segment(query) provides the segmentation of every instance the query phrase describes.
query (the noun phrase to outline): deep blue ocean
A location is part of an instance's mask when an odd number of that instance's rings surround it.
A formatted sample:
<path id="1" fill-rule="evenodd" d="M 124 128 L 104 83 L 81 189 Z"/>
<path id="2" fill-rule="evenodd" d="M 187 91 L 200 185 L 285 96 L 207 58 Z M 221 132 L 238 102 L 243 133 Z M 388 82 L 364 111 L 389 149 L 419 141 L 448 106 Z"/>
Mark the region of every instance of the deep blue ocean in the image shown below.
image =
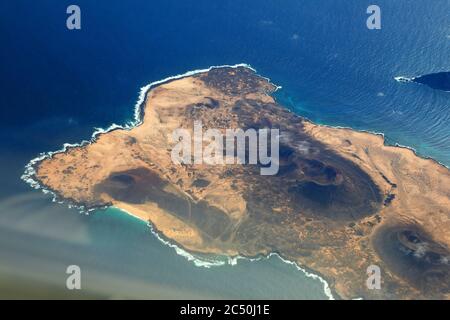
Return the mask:
<path id="1" fill-rule="evenodd" d="M 112 210 L 88 216 L 49 201 L 49 197 L 29 188 L 20 178 L 27 162 L 41 152 L 59 149 L 66 142 L 75 143 L 90 137 L 95 127 L 107 127 L 113 122 L 122 124 L 132 119 L 134 105 L 141 87 L 151 82 L 188 71 L 216 65 L 247 63 L 283 89 L 276 93 L 277 99 L 292 110 L 317 122 L 385 133 L 387 143 L 397 143 L 415 148 L 420 155 L 432 157 L 450 167 L 450 93 L 434 90 L 424 85 L 399 83 L 394 80 L 394 76 L 414 76 L 450 70 L 450 0 L 376 0 L 382 11 L 382 30 L 368 30 L 366 9 L 374 1 L 306 0 L 267 1 L 263 0 L 208 1 L 78 0 L 5 0 L 0 2 L 0 120 L 0 174 L 0 293 L 7 296 L 10 289 L 7 278 L 23 282 L 23 292 L 29 291 L 28 280 L 58 290 L 65 287 L 65 265 L 78 263 L 86 273 L 86 291 L 108 297 L 275 298 L 325 298 L 320 282 L 305 277 L 301 272 L 273 257 L 265 261 L 253 262 L 241 261 L 236 265 L 207 269 L 197 267 L 157 240 L 143 224 Z M 81 7 L 81 30 L 67 30 L 66 25 L 66 7 L 75 3 Z"/>

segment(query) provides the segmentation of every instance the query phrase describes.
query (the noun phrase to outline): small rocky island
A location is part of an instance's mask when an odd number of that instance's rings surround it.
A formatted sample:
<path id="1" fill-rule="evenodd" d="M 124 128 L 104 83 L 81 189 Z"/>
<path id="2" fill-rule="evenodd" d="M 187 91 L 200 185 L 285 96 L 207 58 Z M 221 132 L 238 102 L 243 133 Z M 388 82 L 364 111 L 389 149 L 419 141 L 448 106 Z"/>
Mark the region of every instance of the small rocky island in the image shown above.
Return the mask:
<path id="1" fill-rule="evenodd" d="M 450 72 L 436 72 L 438 73 L 433 73 L 415 77 L 410 78 L 410 77 L 399 76 L 394 79 L 399 82 L 412 83 L 417 83 L 426 85 L 431 88 L 436 90 L 440 90 L 446 92 L 450 92 Z"/>
<path id="2" fill-rule="evenodd" d="M 410 149 L 385 145 L 381 135 L 314 124 L 279 105 L 271 95 L 276 87 L 247 67 L 221 67 L 159 84 L 150 89 L 141 108 L 141 123 L 133 128 L 117 128 L 98 135 L 88 144 L 67 148 L 64 152 L 54 153 L 34 163 L 32 178 L 42 187 L 52 191 L 61 199 L 89 209 L 113 205 L 151 223 L 161 235 L 192 253 L 236 255 L 252 257 L 275 252 L 326 279 L 336 297 L 374 299 L 450 299 L 450 170 L 433 160 L 419 157 Z M 205 128 L 276 128 L 280 130 L 279 172 L 272 176 L 261 175 L 257 165 L 174 164 L 171 159 L 172 133 L 177 128 L 192 130 L 194 121 L 200 121 Z M 368 289 L 366 270 L 372 264 L 381 268 L 381 289 Z"/>

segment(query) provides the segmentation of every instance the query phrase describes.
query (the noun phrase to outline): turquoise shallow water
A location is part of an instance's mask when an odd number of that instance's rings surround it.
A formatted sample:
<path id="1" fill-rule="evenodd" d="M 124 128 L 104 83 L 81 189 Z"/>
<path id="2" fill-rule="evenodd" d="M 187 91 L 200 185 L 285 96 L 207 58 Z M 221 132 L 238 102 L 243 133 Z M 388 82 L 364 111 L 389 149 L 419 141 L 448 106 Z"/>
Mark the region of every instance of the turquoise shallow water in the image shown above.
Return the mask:
<path id="1" fill-rule="evenodd" d="M 141 298 L 242 299 L 326 299 L 321 282 L 307 278 L 293 266 L 285 263 L 276 257 L 253 262 L 241 260 L 235 265 L 227 265 L 208 268 L 198 267 L 158 240 L 151 232 L 147 224 L 114 208 L 97 212 L 89 216 L 82 215 L 61 205 L 50 204 L 47 198 L 25 193 L 18 198 L 0 202 L 0 207 L 3 212 L 9 212 L 0 216 L 0 273 L 14 280 L 14 284 L 25 283 L 23 294 L 27 293 L 26 283 L 40 286 L 51 298 L 61 296 L 71 298 L 75 294 L 65 290 L 66 266 L 73 264 L 80 266 L 82 274 L 82 297 L 121 298 Z M 9 296 L 3 291 L 8 289 L 0 276 L 0 285 L 3 284 L 1 297 Z"/>

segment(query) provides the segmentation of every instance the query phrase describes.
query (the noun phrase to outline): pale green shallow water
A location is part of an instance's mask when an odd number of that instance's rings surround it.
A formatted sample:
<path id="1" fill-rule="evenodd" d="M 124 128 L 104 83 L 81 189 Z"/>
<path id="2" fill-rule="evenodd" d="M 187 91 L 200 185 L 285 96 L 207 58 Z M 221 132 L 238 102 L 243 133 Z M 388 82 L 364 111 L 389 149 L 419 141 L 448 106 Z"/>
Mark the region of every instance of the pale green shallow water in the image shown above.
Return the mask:
<path id="1" fill-rule="evenodd" d="M 190 70 L 216 65 L 246 62 L 284 88 L 279 93 L 280 100 L 294 111 L 316 122 L 386 133 L 388 143 L 398 143 L 416 148 L 420 154 L 430 156 L 450 166 L 450 129 L 449 94 L 415 84 L 400 84 L 393 79 L 399 75 L 414 76 L 450 70 L 450 33 L 448 20 L 449 1 L 378 0 L 377 4 L 382 8 L 383 30 L 367 30 L 365 24 L 367 4 L 360 1 L 313 0 L 267 1 L 242 1 L 238 9 L 226 1 L 198 1 L 184 5 L 170 1 L 96 1 L 80 1 L 86 20 L 81 32 L 69 34 L 64 25 L 66 3 L 47 0 L 36 1 L 12 0 L 0 2 L 2 36 L 5 35 L 0 60 L 4 87 L 0 98 L 2 121 L 0 134 L 0 297 L 205 298 L 325 298 L 320 282 L 306 277 L 293 266 L 284 263 L 275 257 L 259 262 L 240 261 L 237 265 L 206 269 L 197 267 L 157 240 L 144 223 L 112 210 L 108 213 L 85 217 L 63 205 L 55 205 L 39 191 L 33 191 L 19 179 L 26 163 L 41 152 L 59 149 L 65 141 L 75 143 L 90 137 L 94 127 L 105 127 L 131 119 L 138 88 L 150 82 Z M 82 269 L 82 291 L 76 294 L 65 289 L 65 270 L 68 264 L 79 264 Z"/>
<path id="2" fill-rule="evenodd" d="M 87 216 L 79 214 L 73 209 L 68 209 L 63 205 L 53 203 L 38 191 L 25 194 L 0 202 L 0 274 L 0 298 L 9 297 L 39 297 L 132 298 L 154 298 L 199 299 L 224 298 L 231 299 L 326 299 L 322 284 L 318 281 L 307 277 L 293 265 L 286 264 L 275 256 L 261 261 L 253 261 L 239 260 L 236 265 L 227 265 L 208 268 L 198 267 L 158 240 L 145 223 L 113 208 Z M 66 267 L 72 264 L 80 265 L 82 272 L 82 290 L 78 292 L 71 292 L 65 289 Z"/>

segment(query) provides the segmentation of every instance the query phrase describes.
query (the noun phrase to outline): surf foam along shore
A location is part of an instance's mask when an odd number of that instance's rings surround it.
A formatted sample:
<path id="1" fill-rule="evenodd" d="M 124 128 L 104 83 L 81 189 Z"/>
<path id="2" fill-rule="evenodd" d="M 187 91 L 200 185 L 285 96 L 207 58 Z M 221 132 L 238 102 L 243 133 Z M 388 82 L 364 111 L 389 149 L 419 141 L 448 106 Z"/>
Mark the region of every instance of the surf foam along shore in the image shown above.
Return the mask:
<path id="1" fill-rule="evenodd" d="M 335 300 L 328 282 L 320 276 L 310 272 L 300 266 L 295 262 L 281 257 L 278 253 L 272 252 L 267 255 L 263 255 L 256 257 L 232 256 L 220 256 L 216 259 L 210 258 L 203 255 L 201 257 L 191 253 L 165 238 L 162 234 L 158 232 L 150 222 L 141 219 L 141 218 L 126 210 L 113 206 L 115 208 L 133 217 L 141 222 L 146 223 L 153 235 L 163 244 L 175 250 L 176 253 L 191 262 L 197 267 L 208 268 L 226 266 L 236 266 L 239 260 L 254 262 L 263 261 L 275 257 L 279 259 L 284 263 L 294 266 L 297 270 L 302 272 L 306 277 L 314 280 L 318 280 L 323 286 L 323 291 L 328 300 Z"/>
<path id="2" fill-rule="evenodd" d="M 447 165 L 429 156 L 421 154 L 415 148 L 397 143 L 398 142 L 388 143 L 386 140 L 386 136 L 384 133 L 375 131 L 360 129 L 356 129 L 346 126 L 333 125 L 329 125 L 321 123 L 316 123 L 306 117 L 302 116 L 305 119 L 312 123 L 315 123 L 316 125 L 325 127 L 332 128 L 342 129 L 371 134 L 376 136 L 380 136 L 383 140 L 383 145 L 390 147 L 394 147 L 398 148 L 407 149 L 413 152 L 415 156 L 428 160 L 432 161 L 447 169 L 450 169 L 450 167 Z"/>
<path id="3" fill-rule="evenodd" d="M 45 194 L 51 195 L 54 203 L 65 204 L 70 208 L 75 208 L 81 213 L 88 214 L 99 209 L 108 209 L 104 207 L 93 209 L 91 208 L 87 209 L 83 206 L 60 199 L 57 193 L 41 185 L 35 178 L 35 166 L 44 159 L 49 158 L 58 153 L 65 153 L 71 148 L 80 147 L 95 142 L 98 136 L 118 129 L 130 130 L 142 124 L 143 114 L 147 93 L 154 87 L 170 81 L 187 77 L 206 72 L 216 68 L 222 68 L 226 67 L 233 68 L 244 67 L 256 72 L 256 70 L 246 63 L 239 63 L 241 64 L 213 66 L 205 69 L 198 69 L 181 74 L 167 77 L 161 80 L 155 81 L 145 86 L 140 89 L 138 99 L 134 107 L 134 119 L 122 125 L 114 123 L 106 128 L 95 128 L 90 140 L 84 140 L 79 143 L 65 143 L 62 148 L 55 151 L 43 152 L 33 159 L 25 166 L 25 171 L 20 178 L 34 189 L 40 190 Z M 322 282 L 324 293 L 330 300 L 334 300 L 329 284 L 320 276 L 309 272 L 302 268 L 295 262 L 284 259 L 276 253 L 270 253 L 269 255 L 256 258 L 249 258 L 240 256 L 230 257 L 226 257 L 222 260 L 207 259 L 198 257 L 192 254 L 166 239 L 159 233 L 154 228 L 148 221 L 144 221 L 132 213 L 116 207 L 119 210 L 139 220 L 147 223 L 151 231 L 159 241 L 173 249 L 179 255 L 194 263 L 195 266 L 208 268 L 229 265 L 233 266 L 237 264 L 238 260 L 259 261 L 263 259 L 268 259 L 272 256 L 275 256 L 285 263 L 293 265 L 307 277 Z M 283 88 L 272 83 L 269 78 L 260 76 L 274 86 L 276 91 Z"/>
<path id="4" fill-rule="evenodd" d="M 41 160 L 51 156 L 59 152 L 65 152 L 71 148 L 94 142 L 100 134 L 109 132 L 120 128 L 129 130 L 141 124 L 143 111 L 142 106 L 146 99 L 147 93 L 153 86 L 175 79 L 181 78 L 199 73 L 208 71 L 214 68 L 229 67 L 238 67 L 245 66 L 252 70 L 248 65 L 240 64 L 241 65 L 229 66 L 220 66 L 202 70 L 192 71 L 182 75 L 167 78 L 153 83 L 141 89 L 141 93 L 139 96 L 139 100 L 136 105 L 135 110 L 135 120 L 124 126 L 122 126 L 115 124 L 106 129 L 97 129 L 92 136 L 91 141 L 84 141 L 79 144 L 65 144 L 62 150 L 50 153 L 44 154 L 34 160 L 36 165 Z M 166 244 L 176 248 L 177 254 L 184 255 L 191 261 L 202 261 L 193 255 L 183 250 L 178 246 L 169 242 L 158 235 L 163 240 L 167 242 Z M 31 174 L 28 175 L 24 174 L 23 179 L 32 185 L 34 184 L 35 188 L 43 188 L 34 178 L 34 165 L 30 165 Z M 235 264 L 241 257 L 229 257 L 228 264 Z M 214 260 L 213 262 L 209 261 L 207 265 L 212 266 L 217 265 Z M 57 195 L 49 189 L 45 191 L 52 193 L 56 200 Z M 322 283 L 326 283 L 326 281 L 316 275 L 312 276 L 322 279 Z M 301 270 L 305 272 L 305 270 L 295 265 Z M 219 265 L 225 265 L 221 261 Z M 327 283 L 325 289 L 329 287 Z M 257 260 L 262 258 L 253 258 Z M 246 258 L 242 257 L 242 259 L 250 259 Z M 83 210 L 85 208 L 79 207 Z M 156 234 L 158 233 L 154 230 L 153 230 Z"/>
<path id="5" fill-rule="evenodd" d="M 94 128 L 94 131 L 89 140 L 84 140 L 79 143 L 72 144 L 70 143 L 65 143 L 62 148 L 55 151 L 46 152 L 40 154 L 26 165 L 24 173 L 20 178 L 35 189 L 42 189 L 44 193 L 56 193 L 43 187 L 39 183 L 34 177 L 36 173 L 34 167 L 43 160 L 59 153 L 64 153 L 71 148 L 80 147 L 95 142 L 98 136 L 118 129 L 130 130 L 138 126 L 142 123 L 143 110 L 147 94 L 152 88 L 170 81 L 187 77 L 206 72 L 216 68 L 223 68 L 227 67 L 232 68 L 244 67 L 256 72 L 256 70 L 246 63 L 239 63 L 241 64 L 213 66 L 205 69 L 198 69 L 181 74 L 164 78 L 164 79 L 152 82 L 144 86 L 140 89 L 138 99 L 134 107 L 134 119 L 122 125 L 114 123 L 106 128 Z M 278 91 L 282 87 L 274 85 Z M 273 85 L 268 78 L 260 77 L 265 79 Z"/>
<path id="6" fill-rule="evenodd" d="M 65 152 L 72 148 L 95 142 L 99 135 L 105 133 L 118 129 L 123 129 L 130 130 L 142 123 L 143 107 L 146 101 L 148 91 L 155 86 L 172 80 L 190 76 L 195 74 L 209 71 L 215 68 L 230 67 L 232 68 L 245 67 L 257 72 L 247 64 L 240 64 L 232 66 L 214 66 L 207 69 L 192 71 L 177 76 L 169 77 L 159 81 L 154 82 L 142 88 L 140 92 L 139 97 L 134 110 L 134 120 L 129 122 L 123 126 L 114 124 L 105 129 L 96 129 L 92 136 L 90 141 L 83 141 L 78 144 L 64 144 L 62 149 L 54 152 L 44 153 L 34 159 L 27 165 L 26 170 L 22 178 L 32 186 L 37 189 L 43 189 L 44 193 L 49 193 L 53 195 L 55 201 L 62 203 L 67 203 L 71 206 L 79 208 L 82 211 L 87 213 L 96 209 L 87 210 L 82 206 L 77 206 L 77 204 L 68 203 L 70 201 L 59 201 L 58 195 L 51 190 L 47 190 L 34 179 L 35 167 L 40 161 L 57 153 Z M 264 259 L 264 257 L 249 258 L 247 257 L 224 257 L 224 259 L 209 259 L 197 257 L 164 238 L 155 230 L 151 230 L 157 237 L 167 245 L 175 249 L 178 254 L 184 256 L 190 261 L 193 261 L 196 266 L 207 267 L 219 266 L 228 264 L 232 265 L 237 263 L 239 259 L 246 259 L 251 261 Z M 295 263 L 284 259 L 275 253 L 268 256 L 276 255 L 285 262 L 293 264 L 306 275 L 312 278 L 319 279 L 324 285 L 324 290 L 328 297 L 332 297 L 331 292 L 327 283 L 324 279 L 317 275 L 308 272 L 304 269 L 300 267 Z M 270 83 L 269 79 L 265 79 Z M 281 88 L 274 86 L 278 89 Z M 384 136 L 383 134 L 377 134 Z"/>
<path id="7" fill-rule="evenodd" d="M 395 77 L 393 78 L 398 82 L 409 83 L 414 82 L 414 77 L 410 78 L 412 77 L 400 76 Z"/>

